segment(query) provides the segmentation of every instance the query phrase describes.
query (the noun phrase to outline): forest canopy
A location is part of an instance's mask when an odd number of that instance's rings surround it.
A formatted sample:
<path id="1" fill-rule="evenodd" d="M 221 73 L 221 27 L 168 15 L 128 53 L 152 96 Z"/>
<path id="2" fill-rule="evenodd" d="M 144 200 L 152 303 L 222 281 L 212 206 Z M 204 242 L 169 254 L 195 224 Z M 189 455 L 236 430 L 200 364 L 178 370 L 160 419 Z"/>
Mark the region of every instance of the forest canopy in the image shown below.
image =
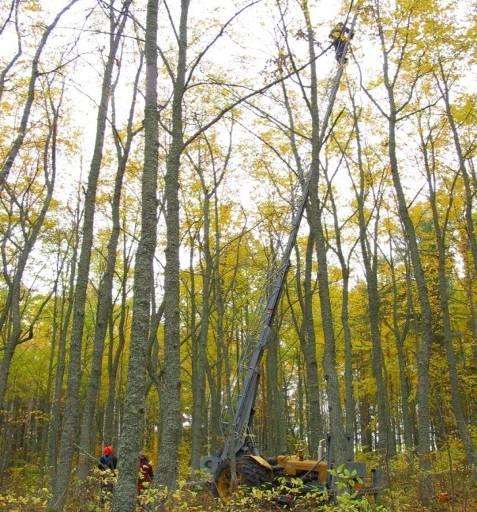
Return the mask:
<path id="1" fill-rule="evenodd" d="M 241 0 L 0 0 L 0 510 L 278 510 L 284 506 L 298 510 L 475 510 L 477 506 L 477 213 L 476 2 L 435 0 Z M 254 432 L 240 432 L 267 460 L 286 453 L 315 461 L 321 441 L 329 436 L 332 481 L 355 480 L 337 467 L 353 459 L 381 469 L 385 484 L 380 497 L 366 499 L 349 491 L 309 497 L 300 482 L 281 481 L 276 489 L 240 489 L 229 501 L 212 498 L 213 477 L 203 471 L 202 457 L 229 453 L 234 413 L 248 391 L 247 371 L 258 375 L 249 410 Z M 253 352 L 260 338 L 267 342 L 256 369 L 250 370 Z M 191 482 L 203 482 L 200 492 Z"/>

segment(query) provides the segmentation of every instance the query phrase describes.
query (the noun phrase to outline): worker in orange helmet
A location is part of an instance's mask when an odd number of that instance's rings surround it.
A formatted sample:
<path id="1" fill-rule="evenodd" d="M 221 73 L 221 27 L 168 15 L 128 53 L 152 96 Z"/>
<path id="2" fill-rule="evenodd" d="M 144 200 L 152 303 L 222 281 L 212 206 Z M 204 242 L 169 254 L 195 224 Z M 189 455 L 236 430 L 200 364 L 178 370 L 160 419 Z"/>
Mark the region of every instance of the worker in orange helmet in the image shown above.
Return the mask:
<path id="1" fill-rule="evenodd" d="M 98 468 L 100 469 L 101 473 L 100 483 L 101 487 L 101 503 L 106 503 L 111 499 L 116 475 L 117 458 L 114 454 L 113 447 L 109 445 L 103 448 L 102 455 L 99 460 Z"/>
<path id="2" fill-rule="evenodd" d="M 112 446 L 108 445 L 103 448 L 103 454 L 100 458 L 100 463 L 98 464 L 98 468 L 103 471 L 108 470 L 115 471 L 117 466 L 117 457 L 114 455 Z"/>

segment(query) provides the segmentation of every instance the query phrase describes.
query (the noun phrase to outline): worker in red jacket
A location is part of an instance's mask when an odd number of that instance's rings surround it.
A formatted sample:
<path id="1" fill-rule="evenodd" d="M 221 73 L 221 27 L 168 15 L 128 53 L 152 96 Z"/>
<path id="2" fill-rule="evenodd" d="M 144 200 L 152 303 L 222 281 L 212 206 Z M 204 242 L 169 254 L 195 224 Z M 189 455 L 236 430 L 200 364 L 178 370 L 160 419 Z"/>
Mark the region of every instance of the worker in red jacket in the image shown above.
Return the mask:
<path id="1" fill-rule="evenodd" d="M 144 453 L 141 453 L 139 457 L 139 473 L 137 485 L 138 494 L 142 493 L 145 489 L 149 488 L 153 480 L 154 475 L 152 466 L 149 461 L 147 457 Z"/>

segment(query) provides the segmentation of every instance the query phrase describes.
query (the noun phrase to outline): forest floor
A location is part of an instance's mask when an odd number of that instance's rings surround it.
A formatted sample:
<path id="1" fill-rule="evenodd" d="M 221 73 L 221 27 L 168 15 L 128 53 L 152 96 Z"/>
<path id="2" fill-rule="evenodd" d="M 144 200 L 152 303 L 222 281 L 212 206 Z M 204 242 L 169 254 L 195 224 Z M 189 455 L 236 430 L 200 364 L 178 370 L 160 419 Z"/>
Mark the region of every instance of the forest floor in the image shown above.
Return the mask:
<path id="1" fill-rule="evenodd" d="M 260 492 L 243 493 L 225 503 L 206 492 L 198 493 L 186 491 L 178 491 L 165 498 L 154 493 L 146 494 L 138 499 L 137 512 L 210 512 L 214 511 L 229 512 L 261 511 L 266 512 L 310 512 L 314 511 L 329 512 L 477 512 L 477 495 L 475 491 L 464 496 L 451 496 L 445 493 L 437 494 L 431 507 L 427 508 L 412 500 L 404 493 L 385 493 L 376 500 L 374 498 L 362 499 L 346 496 L 338 502 L 326 503 L 307 497 L 298 498 L 285 504 L 283 500 L 279 500 L 265 496 Z M 26 492 L 17 492 L 12 488 L 6 492 L 0 493 L 0 512 L 46 512 L 49 495 L 47 489 L 30 489 Z M 112 502 L 108 499 L 101 501 L 99 488 L 97 494 L 86 496 L 82 493 L 78 495 L 72 495 L 65 510 L 69 512 L 110 512 Z"/>
<path id="2" fill-rule="evenodd" d="M 250 491 L 244 490 L 226 502 L 214 497 L 207 491 L 196 492 L 187 490 L 182 490 L 165 495 L 154 489 L 148 490 L 138 499 L 137 512 L 210 512 L 214 511 L 231 512 L 257 511 L 270 512 L 274 511 L 307 512 L 316 511 L 333 512 L 477 512 L 477 487 L 469 488 L 453 495 L 445 491 L 440 491 L 435 494 L 432 506 L 427 508 L 419 504 L 414 492 L 409 492 L 405 489 L 399 489 L 394 486 L 384 491 L 378 498 L 359 498 L 346 493 L 336 501 L 326 503 L 320 498 L 307 496 L 299 497 L 254 489 Z M 0 493 L 0 512 L 41 512 L 49 510 L 47 506 L 50 495 L 47 488 L 19 485 L 11 482 Z M 72 492 L 66 508 L 70 512 L 109 512 L 111 508 L 110 496 L 102 496 L 100 483 L 91 479 L 86 485 L 76 487 Z"/>
<path id="3" fill-rule="evenodd" d="M 171 493 L 152 488 L 145 491 L 138 499 L 137 512 L 210 512 L 214 511 L 231 512 L 259 511 L 270 512 L 274 511 L 307 512 L 315 511 L 330 512 L 477 512 L 477 484 L 472 482 L 469 468 L 457 460 L 449 467 L 443 467 L 436 458 L 433 462 L 433 475 L 434 493 L 432 504 L 427 508 L 420 504 L 417 493 L 419 477 L 419 470 L 402 457 L 385 466 L 386 476 L 389 482 L 377 498 L 360 498 L 349 492 L 345 492 L 334 501 L 326 501 L 318 495 L 298 496 L 296 490 L 283 484 L 282 488 L 274 488 L 270 490 L 252 489 L 240 489 L 233 498 L 225 502 L 213 497 L 209 489 L 193 491 L 184 481 L 181 489 Z M 0 512 L 47 512 L 50 495 L 48 484 L 36 465 L 25 464 L 9 471 L 0 488 Z M 111 508 L 111 496 L 102 484 L 100 475 L 94 470 L 83 484 L 73 483 L 66 508 L 67 512 L 109 512 Z"/>

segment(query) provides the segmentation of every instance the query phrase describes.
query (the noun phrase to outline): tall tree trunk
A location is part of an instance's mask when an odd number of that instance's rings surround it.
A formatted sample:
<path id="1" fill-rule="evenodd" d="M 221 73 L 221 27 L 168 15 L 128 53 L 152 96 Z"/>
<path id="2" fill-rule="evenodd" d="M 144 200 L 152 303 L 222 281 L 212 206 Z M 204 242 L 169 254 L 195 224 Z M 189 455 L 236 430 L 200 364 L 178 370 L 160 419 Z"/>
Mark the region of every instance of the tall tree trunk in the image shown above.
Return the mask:
<path id="1" fill-rule="evenodd" d="M 399 321 L 399 312 L 398 310 L 401 299 L 398 292 L 395 267 L 391 247 L 390 252 L 391 256 L 390 261 L 390 266 L 392 285 L 392 309 L 392 322 L 391 326 L 395 339 L 399 368 L 399 379 L 401 399 L 401 407 L 403 426 L 403 432 L 405 448 L 410 452 L 414 446 L 413 439 L 412 419 L 410 413 L 410 394 L 404 343 L 406 339 L 409 328 L 411 315 L 409 299 L 407 302 L 407 310 L 404 324 L 401 328 Z M 408 300 L 412 291 L 412 286 L 409 271 L 409 265 L 406 265 L 406 295 Z"/>
<path id="2" fill-rule="evenodd" d="M 328 276 L 327 245 L 323 227 L 322 211 L 323 207 L 318 195 L 318 186 L 320 163 L 320 152 L 327 126 L 331 115 L 343 69 L 343 64 L 338 68 L 328 102 L 327 109 L 320 128 L 318 102 L 318 83 L 316 66 L 315 39 L 307 1 L 303 0 L 303 9 L 306 25 L 311 72 L 311 95 L 309 105 L 312 129 L 311 138 L 311 169 L 312 175 L 309 199 L 307 203 L 307 218 L 316 243 L 316 249 L 318 264 L 318 287 L 320 300 L 322 325 L 324 338 L 323 367 L 326 381 L 330 427 L 332 439 L 332 451 L 337 464 L 346 461 L 346 439 L 344 428 L 338 374 L 336 366 L 336 346 Z"/>
<path id="3" fill-rule="evenodd" d="M 91 451 L 94 433 L 94 418 L 101 380 L 103 363 L 104 342 L 112 307 L 112 298 L 113 278 L 116 265 L 116 257 L 120 232 L 120 208 L 123 180 L 133 139 L 133 123 L 139 78 L 142 67 L 142 55 L 133 88 L 133 94 L 126 131 L 126 139 L 123 143 L 115 137 L 118 163 L 111 206 L 112 218 L 112 229 L 107 248 L 106 267 L 101 279 L 99 289 L 90 377 L 87 389 L 82 418 L 80 436 L 80 445 L 82 449 L 79 458 L 78 476 L 81 481 L 86 478 L 91 462 L 84 452 Z M 126 15 L 124 15 L 117 32 L 116 38 L 122 34 L 126 20 Z M 111 20 L 111 32 L 114 33 L 114 25 Z M 115 135 L 119 132 L 114 130 Z"/>
<path id="4" fill-rule="evenodd" d="M 354 98 L 351 98 L 353 106 L 353 117 L 357 148 L 359 175 L 359 188 L 356 192 L 358 207 L 358 217 L 360 237 L 361 252 L 365 270 L 369 315 L 369 321 L 372 345 L 372 365 L 374 378 L 376 383 L 377 397 L 378 423 L 379 430 L 378 445 L 386 457 L 392 457 L 395 453 L 395 443 L 392 433 L 388 394 L 384 373 L 384 360 L 382 350 L 380 323 L 380 300 L 378 288 L 378 268 L 377 226 L 379 221 L 380 197 L 375 206 L 375 229 L 371 247 L 368 237 L 367 229 L 369 220 L 365 217 L 366 178 L 363 160 L 359 120 Z"/>
<path id="5" fill-rule="evenodd" d="M 461 143 L 457 127 L 451 107 L 449 86 L 448 82 L 449 78 L 445 72 L 442 60 L 439 60 L 440 77 L 436 77 L 437 84 L 442 96 L 445 106 L 447 118 L 452 135 L 460 172 L 463 180 L 465 193 L 465 217 L 466 229 L 473 262 L 475 275 L 477 275 L 477 239 L 475 231 L 475 224 L 473 216 L 473 200 L 475 193 L 472 189 L 468 171 L 466 165 Z"/>
<path id="6" fill-rule="evenodd" d="M 323 420 L 321 412 L 320 395 L 320 388 L 318 372 L 318 360 L 316 352 L 317 343 L 315 334 L 313 304 L 313 296 L 315 283 L 312 282 L 313 258 L 315 243 L 313 235 L 309 233 L 306 246 L 304 275 L 303 286 L 304 290 L 303 305 L 303 316 L 304 334 L 300 337 L 301 347 L 305 362 L 308 402 L 308 412 L 309 422 L 308 426 L 310 450 L 312 454 L 317 452 L 319 443 L 324 435 L 324 431 Z"/>
<path id="7" fill-rule="evenodd" d="M 346 458 L 350 461 L 354 459 L 354 447 L 353 442 L 355 438 L 354 425 L 355 407 L 353 393 L 352 343 L 351 331 L 349 319 L 349 294 L 350 264 L 349 262 L 357 241 L 352 245 L 347 257 L 345 257 L 342 240 L 342 230 L 344 226 L 341 226 L 331 180 L 329 179 L 327 167 L 324 167 L 324 174 L 327 182 L 327 186 L 333 217 L 336 245 L 335 251 L 340 263 L 342 279 L 342 294 L 341 319 L 343 331 L 344 345 L 344 356 L 345 404 L 345 425 L 347 441 L 346 446 L 347 451 Z"/>
<path id="8" fill-rule="evenodd" d="M 274 319 L 274 326 L 270 335 L 268 346 L 266 362 L 266 400 L 268 413 L 266 414 L 264 424 L 267 454 L 274 456 L 286 452 L 286 413 L 285 404 L 283 398 L 280 370 L 279 337 L 280 330 L 279 325 L 284 316 L 281 314 Z"/>
<path id="9" fill-rule="evenodd" d="M 317 355 L 316 354 L 316 340 L 314 323 L 313 300 L 314 284 L 312 284 L 313 254 L 316 240 L 310 231 L 307 241 L 303 287 L 303 294 L 300 282 L 300 261 L 297 247 L 296 246 L 297 260 L 297 278 L 296 282 L 297 292 L 302 297 L 300 301 L 303 317 L 303 331 L 298 329 L 301 349 L 304 355 L 308 398 L 307 405 L 308 429 L 307 427 L 309 449 L 312 454 L 317 450 L 319 443 L 323 436 L 323 419 L 321 413 Z M 293 111 L 284 82 L 282 82 L 282 89 L 290 127 L 288 135 L 300 179 L 304 179 L 305 175 L 298 149 L 298 145 L 295 134 L 295 123 Z"/>
<path id="10" fill-rule="evenodd" d="M 151 300 L 153 292 L 153 266 L 157 235 L 157 227 L 156 222 L 157 206 L 158 140 L 157 82 L 158 69 L 157 58 L 158 0 L 148 0 L 147 11 L 145 50 L 146 66 L 146 87 L 144 127 L 145 131 L 144 164 L 142 177 L 141 234 L 136 256 L 134 280 L 134 299 L 130 349 L 120 442 L 119 475 L 113 498 L 113 512 L 134 512 L 136 505 L 138 456 L 141 446 L 141 431 L 144 423 L 146 382 L 147 353 L 150 333 L 151 310 Z"/>
<path id="11" fill-rule="evenodd" d="M 225 344 L 224 321 L 225 307 L 224 298 L 223 279 L 221 273 L 221 236 L 219 212 L 219 203 L 217 193 L 217 186 L 215 186 L 214 195 L 214 237 L 215 241 L 214 256 L 214 274 L 215 278 L 213 284 L 215 291 L 216 327 L 216 351 L 217 357 L 215 373 L 215 383 L 213 387 L 214 391 L 211 396 L 210 433 L 211 437 L 210 442 L 210 453 L 215 454 L 219 449 L 221 445 L 221 418 L 223 403 L 223 365 L 224 350 Z"/>
<path id="12" fill-rule="evenodd" d="M 56 179 L 56 171 L 58 123 L 63 94 L 61 93 L 58 105 L 54 105 L 53 100 L 50 98 L 50 107 L 52 111 L 52 119 L 48 118 L 48 132 L 43 152 L 43 162 L 44 186 L 46 192 L 39 211 L 33 221 L 26 221 L 30 216 L 23 209 L 22 201 L 15 200 L 21 209 L 19 217 L 24 219 L 21 227 L 25 237 L 24 245 L 20 250 L 14 275 L 10 281 L 6 305 L 2 314 L 1 324 L 9 317 L 10 329 L 3 353 L 3 357 L 0 366 L 0 411 L 3 407 L 11 364 L 17 345 L 23 341 L 27 341 L 33 337 L 33 322 L 30 326 L 28 335 L 22 331 L 23 309 L 21 305 L 21 290 L 25 271 L 28 261 L 37 241 L 44 224 L 52 200 Z"/>
<path id="13" fill-rule="evenodd" d="M 453 187 L 449 194 L 449 204 L 442 226 L 439 216 L 436 192 L 433 183 L 435 179 L 434 173 L 436 165 L 432 136 L 431 132 L 429 136 L 432 149 L 429 153 L 424 137 L 422 127 L 420 126 L 421 149 L 423 154 L 430 197 L 430 202 L 433 220 L 435 238 L 438 251 L 438 260 L 439 298 L 442 317 L 442 334 L 445 346 L 448 366 L 452 407 L 461 439 L 463 444 L 467 460 L 471 468 L 472 479 L 477 479 L 477 458 L 465 416 L 460 392 L 456 357 L 453 345 L 453 337 L 449 304 L 449 282 L 447 276 L 447 268 L 446 233 L 448 222 L 449 212 L 452 206 Z"/>
<path id="14" fill-rule="evenodd" d="M 165 316 L 164 336 L 164 387 L 161 399 L 163 419 L 158 466 L 159 483 L 170 488 L 175 488 L 177 473 L 177 454 L 181 429 L 180 406 L 180 327 L 179 304 L 179 272 L 180 268 L 179 257 L 180 232 L 179 209 L 179 176 L 180 160 L 183 149 L 183 120 L 182 105 L 185 81 L 187 45 L 187 21 L 190 0 L 181 0 L 181 12 L 179 28 L 179 54 L 173 96 L 172 119 L 172 140 L 166 163 L 165 190 L 167 238 L 165 275 L 164 279 Z"/>
<path id="15" fill-rule="evenodd" d="M 71 247 L 71 255 L 69 267 L 68 283 L 68 288 L 63 290 L 61 302 L 60 330 L 58 336 L 58 345 L 56 371 L 54 389 L 50 412 L 50 420 L 48 434 L 48 463 L 50 470 L 50 475 L 51 487 L 54 487 L 56 477 L 57 455 L 57 450 L 61 425 L 61 406 L 63 390 L 63 385 L 67 347 L 67 341 L 74 300 L 74 289 L 76 276 L 77 258 L 79 244 L 80 206 L 78 197 L 78 203 L 74 220 Z"/>
<path id="16" fill-rule="evenodd" d="M 118 432 L 116 427 L 117 409 L 117 375 L 120 368 L 121 360 L 126 341 L 126 333 L 129 310 L 127 303 L 128 301 L 128 275 L 130 270 L 131 260 L 131 256 L 127 254 L 126 239 L 126 235 L 124 235 L 123 244 L 123 267 L 120 292 L 121 298 L 118 329 L 118 342 L 115 348 L 114 337 L 114 329 L 112 313 L 110 316 L 108 359 L 108 392 L 105 412 L 103 438 L 103 443 L 115 446 L 117 440 Z"/>
<path id="17" fill-rule="evenodd" d="M 389 155 L 393 182 L 398 202 L 399 215 L 404 228 L 416 281 L 422 319 L 421 324 L 421 334 L 418 338 L 417 356 L 418 378 L 417 400 L 419 409 L 418 436 L 418 448 L 421 473 L 420 490 L 421 501 L 425 504 L 430 503 L 433 494 L 432 485 L 430 457 L 430 424 L 429 391 L 430 387 L 429 368 L 430 349 L 432 341 L 432 316 L 427 285 L 423 269 L 414 226 L 410 217 L 400 177 L 396 149 L 396 113 L 393 94 L 388 81 L 388 90 L 391 112 L 389 119 Z"/>
<path id="18" fill-rule="evenodd" d="M 60 468 L 57 474 L 54 491 L 50 503 L 50 509 L 59 512 L 63 510 L 70 480 L 80 409 L 81 360 L 86 298 L 92 249 L 97 186 L 102 160 L 107 115 L 111 90 L 113 68 L 121 35 L 120 30 L 111 37 L 109 53 L 104 72 L 100 101 L 98 110 L 94 150 L 90 168 L 84 206 L 83 234 L 79 259 L 70 347 L 67 385 L 63 426 L 60 444 L 59 459 Z M 122 7 L 121 24 L 125 23 L 128 10 L 132 0 L 125 0 Z"/>
<path id="19" fill-rule="evenodd" d="M 402 67 L 402 62 L 409 39 L 406 35 L 410 32 L 411 16 L 407 17 L 407 27 L 394 28 L 395 38 L 391 44 L 391 49 L 386 47 L 386 37 L 381 16 L 379 0 L 377 0 L 375 12 L 383 60 L 383 79 L 388 101 L 388 113 L 384 112 L 367 90 L 363 88 L 366 94 L 371 97 L 375 105 L 379 107 L 381 114 L 385 116 L 388 126 L 388 151 L 392 180 L 398 203 L 398 212 L 407 242 L 415 278 L 421 313 L 420 334 L 417 338 L 417 370 L 418 375 L 417 398 L 419 412 L 418 435 L 418 447 L 420 471 L 420 497 L 423 504 L 427 505 L 431 503 L 433 492 L 431 472 L 430 450 L 431 445 L 429 394 L 430 385 L 429 368 L 430 350 L 433 336 L 432 329 L 432 313 L 427 285 L 419 250 L 415 228 L 410 216 L 401 180 L 398 163 L 396 138 L 399 115 L 406 103 L 398 107 L 396 103 L 396 94 L 395 90 Z M 390 68 L 391 62 L 390 53 L 396 45 L 398 30 L 404 37 L 401 43 L 399 56 L 400 60 L 393 73 Z M 414 86 L 420 76 L 416 74 Z"/>
<path id="20" fill-rule="evenodd" d="M 195 363 L 192 378 L 192 399 L 193 397 L 192 410 L 191 443 L 191 461 L 192 469 L 197 470 L 200 468 L 200 458 L 204 445 L 205 399 L 205 379 L 207 360 L 207 342 L 209 327 L 210 314 L 209 299 L 211 288 L 211 283 L 212 261 L 210 250 L 210 194 L 207 189 L 201 174 L 202 188 L 204 196 L 203 207 L 203 251 L 206 265 L 202 265 L 202 295 L 201 318 L 200 330 L 198 339 L 197 350 L 194 354 Z"/>

